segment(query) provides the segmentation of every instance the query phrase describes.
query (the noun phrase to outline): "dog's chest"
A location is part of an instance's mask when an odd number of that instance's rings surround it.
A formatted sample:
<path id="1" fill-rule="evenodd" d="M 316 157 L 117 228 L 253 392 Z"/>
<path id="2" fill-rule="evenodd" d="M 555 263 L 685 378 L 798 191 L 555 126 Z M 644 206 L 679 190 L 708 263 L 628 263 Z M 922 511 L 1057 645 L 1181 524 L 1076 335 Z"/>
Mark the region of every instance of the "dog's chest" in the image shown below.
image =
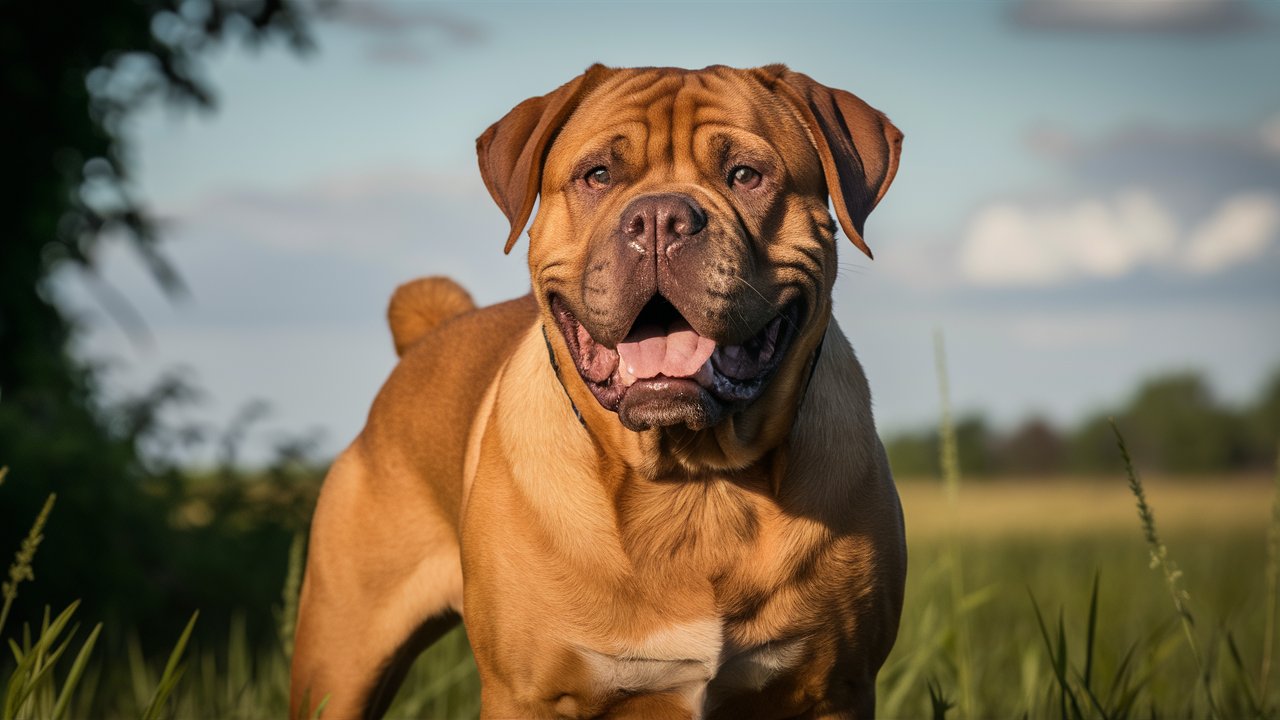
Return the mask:
<path id="1" fill-rule="evenodd" d="M 680 698 L 692 717 L 702 717 L 731 697 L 759 692 L 776 680 L 799 669 L 805 660 L 804 639 L 766 641 L 772 636 L 789 635 L 787 621 L 774 617 L 763 627 L 756 618 L 768 602 L 759 597 L 777 586 L 785 565 L 777 556 L 783 532 L 777 512 L 739 485 L 724 481 L 657 488 L 662 492 L 637 484 L 627 506 L 634 513 L 623 534 L 624 545 L 638 568 L 635 587 L 618 588 L 615 600 L 633 608 L 632 623 L 651 622 L 648 631 L 636 633 L 634 627 L 622 638 L 598 627 L 574 645 L 586 675 L 587 696 L 601 699 L 605 707 L 592 708 L 607 713 L 608 699 L 661 694 Z M 658 623 L 659 608 L 700 608 L 709 614 L 693 621 Z M 723 618 L 741 615 L 752 617 L 728 622 Z M 736 611 L 759 604 L 754 613 Z M 744 632 L 743 621 L 753 626 Z"/>
<path id="2" fill-rule="evenodd" d="M 751 648 L 740 648 L 727 638 L 723 622 L 718 617 L 668 626 L 633 641 L 618 644 L 609 651 L 580 646 L 579 653 L 585 666 L 592 695 L 603 697 L 664 693 L 681 697 L 693 717 L 700 717 L 726 698 L 741 693 L 758 692 L 778 677 L 798 667 L 803 659 L 802 641 L 796 640 L 769 643 Z"/>

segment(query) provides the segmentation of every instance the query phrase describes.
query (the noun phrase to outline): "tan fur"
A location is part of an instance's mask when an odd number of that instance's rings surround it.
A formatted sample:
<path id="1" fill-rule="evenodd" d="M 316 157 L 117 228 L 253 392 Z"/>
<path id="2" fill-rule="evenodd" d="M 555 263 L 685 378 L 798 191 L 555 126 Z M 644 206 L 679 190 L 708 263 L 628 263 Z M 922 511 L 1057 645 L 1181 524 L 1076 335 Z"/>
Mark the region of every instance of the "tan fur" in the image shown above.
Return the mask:
<path id="1" fill-rule="evenodd" d="M 445 277 L 425 277 L 408 282 L 398 287 L 393 294 L 388 307 L 387 316 L 398 356 L 403 356 L 408 347 L 419 340 L 444 321 L 475 309 L 475 305 L 469 293 L 454 281 Z"/>
<path id="2" fill-rule="evenodd" d="M 326 718 L 375 717 L 385 709 L 403 671 L 419 651 L 463 617 L 482 680 L 482 716 L 489 718 L 684 718 L 869 717 L 874 711 L 874 678 L 896 636 L 906 564 L 901 511 L 883 450 L 875 432 L 866 378 L 829 310 L 835 271 L 834 223 L 826 211 L 828 185 L 840 182 L 839 221 L 860 245 L 863 220 L 893 178 L 901 134 L 865 103 L 778 66 L 747 71 L 596 68 L 553 93 L 524 102 L 482 136 L 479 145 L 484 179 L 518 234 L 540 192 L 529 254 L 533 294 L 476 311 L 458 287 L 436 279 L 397 290 L 390 315 L 402 358 L 375 402 L 365 429 L 333 466 L 315 511 L 292 676 L 292 714 L 307 713 L 327 695 Z M 702 431 L 678 425 L 632 432 L 588 392 L 546 303 L 550 288 L 578 303 L 594 272 L 590 258 L 629 196 L 672 188 L 694 194 L 722 228 L 741 227 L 716 242 L 759 243 L 757 259 L 737 277 L 763 300 L 802 296 L 809 311 L 781 366 L 759 397 Z M 769 204 L 744 205 L 722 188 L 708 159 L 725 136 L 785 169 Z M 585 204 L 573 185 L 583 150 L 618 136 L 619 168 L 630 168 L 629 184 L 599 202 Z M 733 307 L 748 320 L 769 310 L 743 298 Z M 826 137 L 834 125 L 854 134 Z"/>

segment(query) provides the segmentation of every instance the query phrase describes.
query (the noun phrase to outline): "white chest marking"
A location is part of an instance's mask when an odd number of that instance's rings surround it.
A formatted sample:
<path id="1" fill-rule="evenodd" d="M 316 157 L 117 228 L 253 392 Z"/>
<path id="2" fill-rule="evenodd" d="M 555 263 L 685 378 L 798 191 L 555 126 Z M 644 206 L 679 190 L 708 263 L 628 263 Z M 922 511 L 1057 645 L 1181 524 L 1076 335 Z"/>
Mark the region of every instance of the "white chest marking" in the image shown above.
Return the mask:
<path id="1" fill-rule="evenodd" d="M 684 695 L 691 711 L 697 718 L 724 698 L 743 692 L 759 691 L 775 678 L 798 665 L 803 659 L 804 645 L 800 639 L 771 643 L 726 657 L 722 621 L 717 617 L 667 627 L 638 640 L 608 648 L 608 652 L 582 646 L 580 651 L 591 672 L 594 683 L 601 691 L 625 690 L 631 692 L 676 692 Z"/>
<path id="2" fill-rule="evenodd" d="M 668 626 L 636 641 L 624 643 L 606 652 L 584 647 L 580 652 L 591 671 L 594 681 L 601 690 L 625 690 L 631 692 L 678 692 L 685 695 L 691 710 L 700 713 L 707 684 L 717 672 L 723 647 L 723 628 L 719 617 Z"/>

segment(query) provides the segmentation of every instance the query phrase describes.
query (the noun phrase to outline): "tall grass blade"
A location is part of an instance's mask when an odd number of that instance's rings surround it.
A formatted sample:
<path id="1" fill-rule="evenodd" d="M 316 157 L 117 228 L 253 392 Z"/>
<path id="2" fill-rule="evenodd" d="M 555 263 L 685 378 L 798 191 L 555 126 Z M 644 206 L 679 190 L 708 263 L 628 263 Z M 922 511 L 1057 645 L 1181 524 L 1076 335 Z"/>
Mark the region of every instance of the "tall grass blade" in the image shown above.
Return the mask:
<path id="1" fill-rule="evenodd" d="M 1072 717 L 1077 720 L 1081 720 L 1083 716 L 1079 706 L 1075 692 L 1069 689 L 1069 683 L 1065 681 L 1070 666 L 1069 662 L 1068 645 L 1065 634 L 1064 611 L 1060 608 L 1058 620 L 1058 635 L 1059 653 L 1058 671 L 1064 679 L 1063 685 L 1072 711 Z"/>
<path id="2" fill-rule="evenodd" d="M 6 689 L 3 709 L 0 715 L 5 720 L 10 720 L 20 715 L 27 700 L 48 675 L 67 646 L 65 642 L 53 651 L 49 651 L 66 627 L 79 604 L 77 600 L 50 622 L 47 609 L 40 635 L 32 642 L 29 633 L 24 633 L 24 644 L 20 653 L 13 643 L 10 647 L 20 656 L 10 678 Z"/>
<path id="3" fill-rule="evenodd" d="M 280 641 L 287 660 L 292 660 L 297 618 L 297 614 L 303 570 L 306 535 L 302 530 L 294 534 L 289 550 L 286 578 L 282 591 L 282 607 L 279 628 Z"/>
<path id="4" fill-rule="evenodd" d="M 30 682 L 33 686 L 33 690 L 43 681 L 46 676 L 50 676 L 54 667 L 71 643 L 75 630 L 73 629 L 54 650 L 38 655 L 36 659 L 35 673 L 30 677 Z M 61 631 L 60 629 L 52 635 L 54 640 Z"/>
<path id="5" fill-rule="evenodd" d="M 957 502 L 961 476 L 957 438 L 955 430 L 949 394 L 949 383 L 944 338 L 941 329 L 935 329 L 934 336 L 935 363 L 941 403 L 941 416 L 939 430 L 940 447 L 939 452 L 940 466 L 948 499 L 953 505 Z"/>
<path id="6" fill-rule="evenodd" d="M 1278 446 L 1271 515 L 1268 531 L 1266 578 L 1266 599 L 1262 657 L 1260 671 L 1259 694 L 1264 700 L 1268 695 L 1269 683 L 1273 658 L 1277 604 L 1277 588 L 1280 577 L 1280 448 Z"/>
<path id="7" fill-rule="evenodd" d="M 1083 677 L 1077 670 L 1076 675 L 1077 679 L 1080 683 L 1080 688 L 1085 698 L 1103 720 L 1110 720 L 1110 715 L 1106 708 L 1091 688 L 1087 687 L 1083 685 Z"/>
<path id="8" fill-rule="evenodd" d="M 155 684 L 150 669 L 147 665 L 137 633 L 129 635 L 127 646 L 129 678 L 135 706 L 141 708 L 145 708 L 152 694 L 152 688 Z"/>
<path id="9" fill-rule="evenodd" d="M 50 717 L 54 720 L 59 720 L 68 712 L 69 704 L 78 685 L 103 626 L 102 623 L 98 623 L 90 633 L 73 662 L 56 701 Z"/>
<path id="10" fill-rule="evenodd" d="M 1086 690 L 1091 692 L 1092 686 L 1092 676 L 1095 642 L 1097 622 L 1097 612 L 1100 571 L 1096 569 L 1093 581 L 1087 625 L 1085 665 L 1083 683 Z"/>
<path id="11" fill-rule="evenodd" d="M 1210 681 L 1210 674 L 1206 666 L 1193 629 L 1194 619 L 1187 604 L 1191 596 L 1181 586 L 1182 573 L 1168 556 L 1167 548 L 1159 539 L 1153 512 L 1147 502 L 1144 488 L 1135 470 L 1125 440 L 1114 419 L 1109 419 L 1127 475 L 1129 487 L 1136 500 L 1138 512 L 1151 559 L 1150 567 L 1161 571 L 1183 629 L 1184 635 L 1200 675 L 1211 717 L 1219 717 Z"/>
<path id="12" fill-rule="evenodd" d="M 1062 634 L 1061 615 L 1059 619 L 1059 638 L 1060 644 L 1056 647 L 1050 635 L 1042 613 L 1034 595 L 1028 587 L 1028 593 L 1032 603 L 1041 637 L 1050 661 L 1059 690 L 1059 717 L 1063 720 L 1067 719 L 1067 697 L 1071 692 L 1066 672 L 1066 656 L 1065 639 Z"/>
<path id="13" fill-rule="evenodd" d="M 1093 687 L 1092 679 L 1097 625 L 1097 615 L 1100 572 L 1096 567 L 1091 590 L 1085 642 L 1086 646 L 1085 655 L 1085 666 L 1083 675 L 1077 673 L 1083 693 L 1097 712 L 1105 720 L 1109 720 L 1110 714 L 1098 697 Z"/>
<path id="14" fill-rule="evenodd" d="M 938 602 L 929 601 L 914 624 L 922 639 L 915 648 L 887 664 L 881 675 L 892 679 L 891 684 L 882 701 L 878 700 L 879 710 L 889 715 L 901 715 L 908 696 L 914 696 L 918 690 L 920 679 L 928 671 L 932 660 L 939 656 L 946 643 L 947 634 L 944 630 Z M 924 583 L 932 587 L 935 581 L 932 577 Z M 935 573 L 929 572 L 930 577 Z"/>
<path id="15" fill-rule="evenodd" d="M 1123 699 L 1129 691 L 1128 679 L 1134 655 L 1138 647 L 1138 642 L 1134 641 L 1129 647 L 1118 666 L 1114 674 L 1108 691 L 1106 704 L 1115 708 L 1113 717 L 1123 717 L 1126 713 L 1126 704 Z M 1113 702 L 1119 692 L 1119 701 Z"/>
<path id="16" fill-rule="evenodd" d="M 955 524 L 958 513 L 959 490 L 961 477 L 957 438 L 952 417 L 944 338 L 941 329 L 934 329 L 935 362 L 941 405 L 939 460 L 951 515 L 951 532 L 953 541 L 947 547 L 952 608 L 952 620 L 956 642 L 955 664 L 960 694 L 960 712 L 963 717 L 972 717 L 975 711 L 972 672 L 972 653 L 968 622 L 961 609 L 965 597 L 962 560 L 955 541 Z"/>
<path id="17" fill-rule="evenodd" d="M 170 694 L 182 676 L 184 668 L 178 667 L 199 615 L 196 610 L 187 624 L 170 655 L 163 672 L 160 677 L 156 689 L 142 715 L 143 720 L 158 720 L 162 709 Z"/>
<path id="18" fill-rule="evenodd" d="M 8 572 L 8 580 L 0 585 L 0 591 L 3 595 L 3 605 L 0 609 L 0 632 L 2 632 L 10 611 L 11 606 L 17 594 L 17 587 L 25 580 L 33 580 L 34 576 L 32 567 L 35 554 L 43 538 L 43 530 L 56 500 L 56 494 L 50 494 L 28 534 L 22 543 Z"/>
<path id="19" fill-rule="evenodd" d="M 1258 696 L 1252 685 L 1252 679 L 1247 671 L 1233 634 L 1228 630 L 1225 635 L 1230 658 L 1238 676 L 1238 682 L 1244 688 L 1243 696 L 1249 707 L 1250 715 L 1257 717 L 1265 716 Z"/>
<path id="20" fill-rule="evenodd" d="M 955 704 L 946 698 L 941 689 L 940 685 L 933 679 L 929 679 L 926 683 L 930 704 L 930 715 L 933 720 L 946 720 L 946 714 L 955 707 Z"/>

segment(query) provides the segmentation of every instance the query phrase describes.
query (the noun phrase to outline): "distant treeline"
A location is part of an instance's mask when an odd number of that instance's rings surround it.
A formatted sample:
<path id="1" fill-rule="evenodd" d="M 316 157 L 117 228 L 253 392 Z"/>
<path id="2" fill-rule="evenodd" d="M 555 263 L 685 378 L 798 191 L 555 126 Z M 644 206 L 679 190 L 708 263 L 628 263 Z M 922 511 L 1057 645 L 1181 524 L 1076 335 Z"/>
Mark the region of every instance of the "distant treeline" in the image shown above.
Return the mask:
<path id="1" fill-rule="evenodd" d="M 1114 473 L 1122 468 L 1108 420 L 1113 417 L 1123 432 L 1135 459 L 1142 469 L 1153 472 L 1185 475 L 1274 469 L 1280 442 L 1280 368 L 1276 369 L 1255 397 L 1254 403 L 1235 408 L 1218 401 L 1200 373 L 1183 371 L 1146 380 L 1124 406 L 1096 413 L 1074 427 L 1060 429 L 1041 417 L 1031 417 L 1008 431 L 993 429 L 981 414 L 963 415 L 954 423 L 962 471 L 968 476 L 1081 474 Z M 895 475 L 902 477 L 939 475 L 939 435 L 936 429 L 889 435 L 884 440 Z"/>

